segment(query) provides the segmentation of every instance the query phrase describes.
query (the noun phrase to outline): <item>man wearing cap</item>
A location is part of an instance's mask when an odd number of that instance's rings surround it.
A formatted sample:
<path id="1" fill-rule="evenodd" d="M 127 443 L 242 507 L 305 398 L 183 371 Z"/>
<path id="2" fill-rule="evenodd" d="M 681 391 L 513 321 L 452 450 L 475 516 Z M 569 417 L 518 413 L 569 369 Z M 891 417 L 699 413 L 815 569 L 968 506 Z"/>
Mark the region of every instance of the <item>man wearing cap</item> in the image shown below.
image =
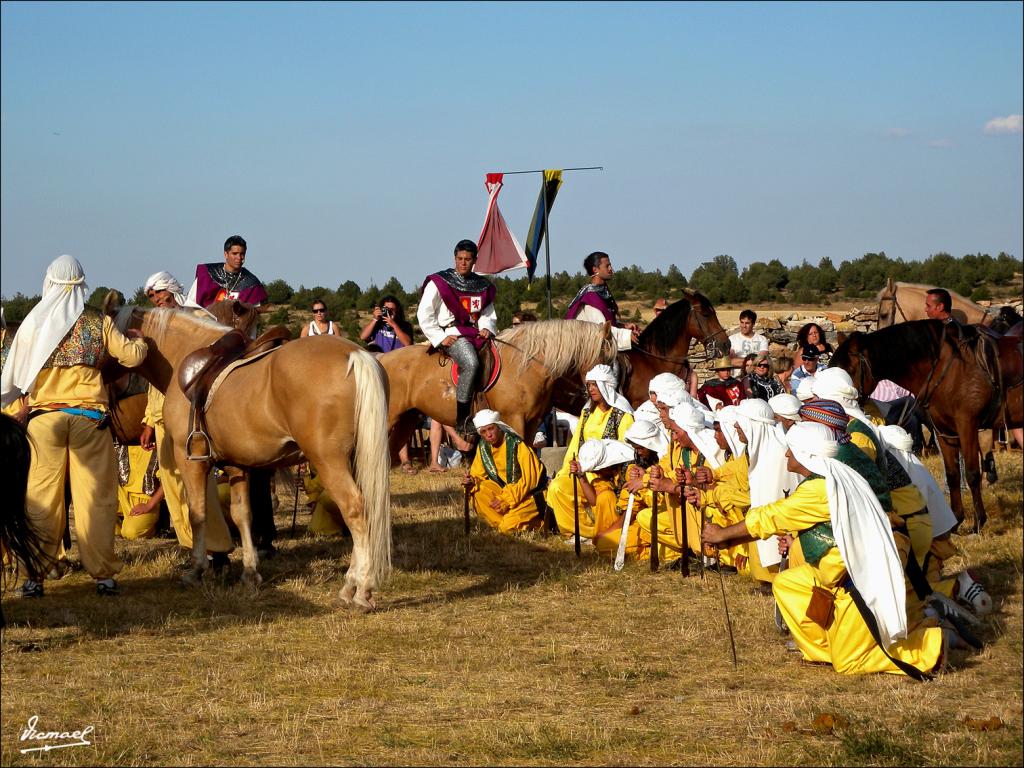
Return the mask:
<path id="1" fill-rule="evenodd" d="M 579 419 L 568 444 L 563 464 L 548 486 L 547 503 L 553 510 L 561 532 L 569 534 L 573 533 L 573 486 L 569 466 L 582 444 L 590 439 L 608 439 L 621 440 L 634 421 L 633 410 L 629 403 L 617 390 L 615 377 L 610 366 L 602 364 L 594 367 L 585 376 L 589 400 L 582 410 Z"/>
<path id="2" fill-rule="evenodd" d="M 242 302 L 258 306 L 267 300 L 268 296 L 265 288 L 259 279 L 244 266 L 247 248 L 246 241 L 239 235 L 234 235 L 226 239 L 224 246 L 224 263 L 197 264 L 195 279 L 187 295 L 187 299 L 181 304 L 207 307 L 218 301 L 237 299 Z"/>
<path id="3" fill-rule="evenodd" d="M 543 468 L 534 452 L 518 434 L 500 420 L 500 413 L 484 408 L 475 415 L 473 422 L 482 440 L 478 447 L 470 469 L 463 479 L 463 485 L 470 489 L 473 506 L 478 516 L 491 526 L 504 533 L 535 528 L 541 523 L 535 498 L 543 476 Z"/>
<path id="4" fill-rule="evenodd" d="M 108 396 L 99 370 L 100 358 L 105 352 L 129 369 L 139 366 L 149 350 L 139 331 L 120 332 L 111 319 L 86 304 L 87 288 L 82 264 L 67 254 L 54 260 L 47 269 L 40 302 L 28 313 L 14 338 L 0 380 L 3 407 L 21 401 L 16 419 L 25 424 L 33 453 L 25 501 L 27 519 L 40 535 L 46 557 L 55 560 L 63 537 L 65 476 L 69 477 L 79 552 L 83 568 L 95 579 L 98 595 L 117 595 L 117 584 L 113 577 L 123 568 L 114 551 L 114 533 L 117 517 L 117 473 L 110 433 Z M 31 573 L 17 594 L 26 598 L 43 596 L 43 574 Z"/>
<path id="5" fill-rule="evenodd" d="M 894 673 L 928 673 L 941 667 L 945 642 L 941 628 L 923 625 L 908 630 L 902 569 L 887 517 L 867 484 L 857 473 L 835 460 L 837 445 L 833 432 L 820 424 L 802 423 L 794 425 L 787 434 L 789 469 L 805 478 L 788 498 L 750 509 L 743 522 L 725 528 L 709 524 L 704 527 L 705 542 L 721 544 L 795 531 L 799 532 L 806 562 L 777 575 L 772 590 L 783 617 L 804 659 L 814 662 L 828 662 L 841 674 Z M 873 634 L 865 615 L 876 629 Z"/>
<path id="6" fill-rule="evenodd" d="M 733 362 L 727 355 L 715 360 L 713 365 L 717 378 L 705 382 L 698 390 L 698 399 L 706 407 L 713 411 L 721 407 L 738 404 L 745 396 L 741 382 L 732 376 Z M 714 408 L 710 403 L 709 397 L 714 398 L 717 402 Z"/>
<path id="7" fill-rule="evenodd" d="M 476 432 L 472 423 L 471 410 L 473 394 L 480 368 L 478 352 L 487 340 L 497 333 L 497 320 L 494 304 L 496 289 L 493 283 L 473 271 L 477 256 L 477 245 L 469 240 L 461 240 L 454 247 L 454 267 L 429 275 L 422 284 L 420 301 L 417 308 L 417 320 L 431 347 L 444 350 L 459 367 L 459 379 L 456 388 L 456 411 L 455 428 L 468 439 L 475 439 Z"/>
<path id="8" fill-rule="evenodd" d="M 158 471 L 172 525 L 180 547 L 191 551 L 193 543 L 189 506 L 182 477 L 175 461 L 172 442 L 163 422 L 164 394 L 151 384 L 148 389 L 147 407 L 143 419 L 143 430 L 140 436 L 141 448 L 157 451 Z M 232 539 L 218 499 L 216 482 L 212 468 L 207 478 L 206 497 L 206 543 L 214 568 L 224 568 L 228 563 L 227 555 L 233 548 Z M 199 317 L 212 317 L 208 311 L 188 302 L 181 285 L 169 272 L 160 271 L 147 278 L 143 289 L 155 307 L 172 310 L 186 309 Z"/>
<path id="9" fill-rule="evenodd" d="M 577 458 L 569 461 L 569 472 L 578 478 L 581 537 L 597 543 L 597 537 L 603 534 L 606 539 L 617 532 L 621 533 L 622 519 L 617 507 L 617 495 L 613 480 L 622 467 L 634 459 L 634 451 L 622 441 L 610 439 L 586 440 L 581 447 Z M 563 531 L 568 530 L 570 537 L 575 533 L 571 508 L 568 527 L 560 525 Z M 631 524 L 630 537 L 633 541 L 635 550 L 635 529 Z M 599 550 L 607 553 L 607 544 Z M 615 545 L 617 550 L 618 540 L 616 536 Z"/>
<path id="10" fill-rule="evenodd" d="M 607 322 L 611 324 L 611 332 L 620 351 L 628 350 L 639 337 L 639 331 L 634 324 L 622 325 L 619 320 L 617 304 L 609 291 L 608 285 L 614 273 L 608 254 L 603 252 L 593 252 L 587 256 L 583 263 L 584 271 L 590 278 L 590 282 L 584 286 L 572 300 L 567 308 L 566 319 L 576 319 L 599 324 Z"/>
<path id="11" fill-rule="evenodd" d="M 818 360 L 819 352 L 814 346 L 805 346 L 802 351 L 801 356 L 801 365 L 793 371 L 789 379 L 790 392 L 796 394 L 801 383 L 806 379 L 813 379 L 816 375 L 818 368 Z"/>

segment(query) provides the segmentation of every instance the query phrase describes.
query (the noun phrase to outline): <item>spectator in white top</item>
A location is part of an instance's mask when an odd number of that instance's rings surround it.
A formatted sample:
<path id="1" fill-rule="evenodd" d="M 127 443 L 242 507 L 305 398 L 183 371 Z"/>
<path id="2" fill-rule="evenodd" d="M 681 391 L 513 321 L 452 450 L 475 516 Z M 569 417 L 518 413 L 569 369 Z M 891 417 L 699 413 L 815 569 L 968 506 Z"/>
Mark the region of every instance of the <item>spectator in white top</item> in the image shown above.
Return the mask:
<path id="1" fill-rule="evenodd" d="M 767 338 L 760 334 L 753 333 L 757 317 L 756 313 L 750 309 L 746 309 L 741 312 L 739 320 L 739 332 L 729 336 L 733 365 L 737 367 L 742 366 L 746 355 L 753 354 L 766 358 L 769 352 L 769 346 Z"/>

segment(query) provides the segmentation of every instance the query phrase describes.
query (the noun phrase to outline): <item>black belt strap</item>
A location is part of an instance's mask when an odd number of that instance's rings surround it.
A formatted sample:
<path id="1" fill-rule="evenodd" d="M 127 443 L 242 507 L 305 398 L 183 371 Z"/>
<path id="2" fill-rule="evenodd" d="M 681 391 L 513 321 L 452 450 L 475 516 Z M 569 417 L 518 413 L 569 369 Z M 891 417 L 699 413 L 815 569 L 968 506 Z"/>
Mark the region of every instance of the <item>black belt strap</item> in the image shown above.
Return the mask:
<path id="1" fill-rule="evenodd" d="M 912 678 L 919 681 L 931 680 L 934 675 L 922 671 L 912 665 L 890 655 L 881 640 L 876 619 L 867 606 L 862 596 L 856 588 L 851 579 L 847 578 L 843 586 L 848 590 L 862 618 L 865 622 L 875 642 L 889 660 L 899 669 Z"/>

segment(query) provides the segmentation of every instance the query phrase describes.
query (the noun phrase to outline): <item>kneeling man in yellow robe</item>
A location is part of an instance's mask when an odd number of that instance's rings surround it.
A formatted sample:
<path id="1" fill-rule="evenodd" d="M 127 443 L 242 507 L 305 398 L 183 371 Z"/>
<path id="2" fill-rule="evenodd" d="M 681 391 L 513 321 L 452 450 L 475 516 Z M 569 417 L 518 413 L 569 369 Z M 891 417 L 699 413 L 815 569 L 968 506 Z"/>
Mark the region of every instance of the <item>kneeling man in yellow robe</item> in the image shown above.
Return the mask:
<path id="1" fill-rule="evenodd" d="M 503 533 L 540 527 L 541 521 L 534 494 L 539 492 L 543 469 L 535 453 L 515 431 L 501 421 L 498 411 L 485 409 L 478 412 L 473 419 L 474 426 L 482 439 L 463 485 L 470 489 L 472 504 L 479 518 Z"/>

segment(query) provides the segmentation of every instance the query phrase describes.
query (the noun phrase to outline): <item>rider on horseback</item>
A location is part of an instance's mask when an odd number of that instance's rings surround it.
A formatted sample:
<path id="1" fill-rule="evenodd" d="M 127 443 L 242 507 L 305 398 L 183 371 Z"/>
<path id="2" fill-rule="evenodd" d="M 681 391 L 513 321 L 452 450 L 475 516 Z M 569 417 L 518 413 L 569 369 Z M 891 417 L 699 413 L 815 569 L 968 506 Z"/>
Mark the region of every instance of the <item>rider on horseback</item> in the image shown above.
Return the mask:
<path id="1" fill-rule="evenodd" d="M 629 350 L 639 337 L 639 329 L 632 323 L 624 325 L 619 322 L 618 307 L 607 286 L 614 273 L 608 254 L 603 252 L 593 252 L 587 256 L 583 263 L 584 271 L 590 278 L 590 282 L 583 287 L 570 303 L 566 315 L 566 319 L 577 319 L 597 323 L 610 322 L 612 326 L 611 331 L 616 341 L 619 351 Z"/>
<path id="2" fill-rule="evenodd" d="M 422 295 L 416 312 L 419 325 L 433 348 L 443 348 L 459 367 L 459 376 L 456 391 L 457 406 L 455 427 L 464 435 L 476 436 L 471 417 L 471 407 L 475 384 L 481 366 L 477 352 L 497 331 L 497 322 L 494 304 L 496 289 L 492 282 L 472 271 L 477 257 L 477 245 L 469 240 L 460 240 L 454 248 L 454 267 L 428 276 L 421 287 Z"/>

